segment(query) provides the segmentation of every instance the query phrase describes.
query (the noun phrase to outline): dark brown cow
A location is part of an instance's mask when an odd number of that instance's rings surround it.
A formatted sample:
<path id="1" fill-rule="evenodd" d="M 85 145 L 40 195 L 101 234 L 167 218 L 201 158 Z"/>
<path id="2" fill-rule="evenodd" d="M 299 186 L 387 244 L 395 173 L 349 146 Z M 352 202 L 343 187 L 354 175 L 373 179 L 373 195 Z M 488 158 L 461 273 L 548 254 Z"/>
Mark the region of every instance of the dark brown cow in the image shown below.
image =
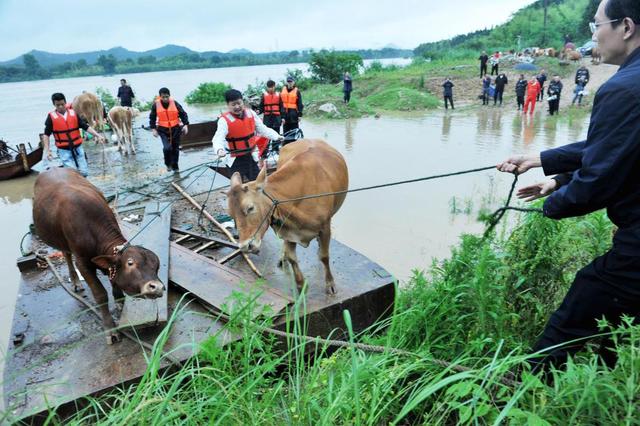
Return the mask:
<path id="1" fill-rule="evenodd" d="M 287 260 L 292 267 L 298 288 L 302 287 L 304 279 L 297 262 L 296 251 L 296 243 L 306 248 L 312 239 L 318 238 L 320 259 L 325 269 L 325 281 L 327 294 L 336 294 L 335 285 L 329 263 L 329 247 L 331 235 L 331 219 L 341 206 L 347 194 L 334 195 L 280 204 L 273 210 L 270 197 L 280 200 L 291 199 L 307 195 L 343 191 L 348 188 L 348 172 L 345 160 L 339 152 L 322 140 L 304 139 L 287 145 L 281 149 L 277 170 L 267 178 L 266 167 L 262 169 L 257 179 L 253 182 L 243 184 L 239 173 L 234 173 L 228 194 L 228 206 L 230 215 L 234 218 L 239 234 L 241 248 L 246 251 L 258 252 L 264 235 L 270 224 L 278 236 L 284 240 L 284 251 L 280 266 Z"/>
<path id="2" fill-rule="evenodd" d="M 162 296 L 164 289 L 163 283 L 158 279 L 159 259 L 154 253 L 140 246 L 128 246 L 121 232 L 114 214 L 100 191 L 73 169 L 63 168 L 54 168 L 40 174 L 36 180 L 34 190 L 33 217 L 37 235 L 47 244 L 60 250 L 64 253 L 75 291 L 80 291 L 81 287 L 72 262 L 72 253 L 75 258 L 78 269 L 86 281 L 101 311 L 103 324 L 107 334 L 107 344 L 119 340 L 117 332 L 113 330 L 115 324 L 108 308 L 108 297 L 105 289 L 96 276 L 96 270 L 99 269 L 109 277 L 116 300 L 123 297 L 122 291 L 135 297 L 154 298 Z"/>

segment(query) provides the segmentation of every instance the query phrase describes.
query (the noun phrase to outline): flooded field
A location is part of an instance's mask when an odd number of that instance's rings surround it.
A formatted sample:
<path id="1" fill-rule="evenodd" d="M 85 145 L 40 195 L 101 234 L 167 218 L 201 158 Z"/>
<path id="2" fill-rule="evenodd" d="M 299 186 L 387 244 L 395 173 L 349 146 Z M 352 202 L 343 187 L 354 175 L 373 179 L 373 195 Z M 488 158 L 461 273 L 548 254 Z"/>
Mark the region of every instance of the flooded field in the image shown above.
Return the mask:
<path id="1" fill-rule="evenodd" d="M 394 114 L 344 121 L 323 121 L 303 119 L 301 126 L 307 137 L 323 138 L 343 153 L 348 163 L 352 188 L 492 165 L 512 153 L 534 152 L 584 138 L 587 130 L 587 119 L 550 118 L 541 110 L 532 117 L 523 117 L 515 112 L 515 105 L 507 103 L 501 108 L 473 109 L 451 112 L 438 111 L 418 114 Z M 480 208 L 495 209 L 505 200 L 512 178 L 490 171 L 444 179 L 351 194 L 333 221 L 334 238 L 362 253 L 392 272 L 399 280 L 406 280 L 414 268 L 427 269 L 434 258 L 445 257 L 462 232 L 482 232 L 483 226 L 475 220 Z M 138 156 L 123 158 L 112 144 L 103 149 L 92 142 L 87 143 L 91 172 L 90 180 L 108 194 L 145 183 L 173 178 L 165 170 L 162 159 L 161 142 L 139 127 L 149 121 L 144 113 L 136 121 L 135 139 L 138 150 Z M 3 225 L 0 271 L 3 277 L 4 296 L 0 305 L 0 348 L 6 348 L 17 290 L 18 271 L 14 261 L 20 254 L 20 242 L 31 222 L 31 197 L 35 175 L 0 183 L 0 221 Z M 0 106 L 4 118 L 0 136 L 13 143 L 31 141 L 34 145 L 50 106 L 48 99 L 57 83 L 53 81 L 0 84 L 0 94 L 16 100 L 11 106 Z M 216 80 L 235 82 L 238 75 L 250 75 L 245 69 L 242 73 L 223 68 L 220 76 L 204 78 L 199 74 L 209 70 L 166 72 L 165 78 L 177 78 L 165 83 L 169 87 L 185 87 L 175 91 L 178 101 L 199 81 Z M 70 93 L 99 86 L 117 87 L 117 76 L 105 82 L 101 76 L 80 84 L 74 79 L 56 81 Z M 206 147 L 181 153 L 181 170 L 213 159 L 212 149 Z M 227 185 L 226 179 L 207 169 L 188 191 L 193 193 L 208 190 L 215 178 L 214 187 Z M 223 106 L 197 108 L 185 106 L 193 123 L 212 118 Z M 522 183 L 532 182 L 542 177 L 540 170 L 522 177 Z M 284 71 L 289 65 L 260 74 L 260 79 Z M 132 81 L 145 81 L 142 73 L 131 77 Z"/>

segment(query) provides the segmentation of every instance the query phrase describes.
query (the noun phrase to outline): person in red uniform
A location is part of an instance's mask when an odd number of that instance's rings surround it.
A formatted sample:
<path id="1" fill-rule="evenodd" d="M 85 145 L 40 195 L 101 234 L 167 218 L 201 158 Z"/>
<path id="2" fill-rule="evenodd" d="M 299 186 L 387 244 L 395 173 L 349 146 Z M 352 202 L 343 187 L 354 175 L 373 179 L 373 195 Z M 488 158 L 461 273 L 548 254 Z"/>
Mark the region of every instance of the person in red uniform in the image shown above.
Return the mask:
<path id="1" fill-rule="evenodd" d="M 527 85 L 527 92 L 523 112 L 525 115 L 529 111 L 529 114 L 533 114 L 535 107 L 537 98 L 540 90 L 540 84 L 535 76 L 533 76 Z M 530 106 L 530 112 L 529 110 Z"/>
<path id="2" fill-rule="evenodd" d="M 83 139 L 79 129 L 84 130 L 96 137 L 97 142 L 104 143 L 105 139 L 91 127 L 87 123 L 84 119 L 77 115 L 66 101 L 64 94 L 60 93 L 54 93 L 51 98 L 53 104 L 55 109 L 48 114 L 45 123 L 45 129 L 41 137 L 44 155 L 47 160 L 51 161 L 53 157 L 49 145 L 51 135 L 53 135 L 58 154 L 62 167 L 68 167 L 76 169 L 84 176 L 88 176 L 88 165 L 83 146 Z"/>
<path id="3" fill-rule="evenodd" d="M 159 90 L 159 96 L 152 106 L 149 117 L 149 123 L 154 137 L 160 136 L 163 146 L 164 162 L 168 171 L 179 172 L 179 154 L 180 138 L 182 134 L 188 134 L 188 116 L 182 106 L 171 97 L 169 89 L 164 87 Z"/>
<path id="4" fill-rule="evenodd" d="M 225 100 L 229 110 L 220 116 L 217 129 L 212 140 L 214 151 L 220 159 L 225 159 L 226 165 L 230 168 L 232 173 L 239 172 L 244 182 L 255 180 L 259 172 L 258 165 L 258 150 L 257 141 L 259 136 L 263 136 L 271 140 L 283 140 L 283 137 L 274 130 L 266 126 L 254 111 L 245 107 L 241 91 L 230 89 L 225 94 Z"/>

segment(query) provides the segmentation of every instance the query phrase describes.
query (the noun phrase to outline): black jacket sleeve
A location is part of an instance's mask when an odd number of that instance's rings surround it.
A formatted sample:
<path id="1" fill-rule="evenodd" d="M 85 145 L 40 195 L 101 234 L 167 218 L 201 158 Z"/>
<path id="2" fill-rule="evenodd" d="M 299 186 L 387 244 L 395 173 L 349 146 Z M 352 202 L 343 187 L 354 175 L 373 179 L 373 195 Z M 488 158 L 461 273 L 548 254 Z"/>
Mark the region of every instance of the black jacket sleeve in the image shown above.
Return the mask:
<path id="1" fill-rule="evenodd" d="M 301 93 L 299 89 L 298 88 L 297 104 L 298 112 L 298 116 L 301 117 L 303 116 L 303 105 Z"/>
<path id="2" fill-rule="evenodd" d="M 51 117 L 48 113 L 45 121 L 45 125 L 44 134 L 47 136 L 51 136 L 51 135 L 53 132 L 53 126 Z"/>
<path id="3" fill-rule="evenodd" d="M 155 129 L 156 127 L 157 113 L 156 107 L 156 105 L 155 101 L 152 105 L 149 116 L 149 126 L 151 129 Z"/>
<path id="4" fill-rule="evenodd" d="M 259 114 L 265 113 L 264 112 L 265 107 L 264 102 L 264 94 L 261 95 L 260 103 L 258 106 L 256 113 Z"/>
<path id="5" fill-rule="evenodd" d="M 189 123 L 188 116 L 186 112 L 181 105 L 177 102 L 175 102 L 176 106 L 178 110 L 179 117 L 182 122 L 183 125 L 188 125 Z"/>
<path id="6" fill-rule="evenodd" d="M 640 154 L 640 128 L 637 124 L 640 120 L 640 102 L 629 89 L 620 85 L 611 86 L 599 91 L 594 102 L 591 123 L 586 141 L 582 150 L 580 167 L 573 175 L 571 181 L 549 196 L 544 204 L 544 214 L 548 217 L 558 219 L 586 214 L 603 208 L 614 199 L 625 183 L 634 173 Z M 547 173 L 548 168 L 543 165 L 543 167 Z M 574 153 L 574 160 L 579 156 Z"/>
<path id="7" fill-rule="evenodd" d="M 541 152 L 541 156 L 542 168 L 546 176 L 550 175 L 575 171 L 582 166 L 582 156 L 586 141 L 577 142 Z"/>
<path id="8" fill-rule="evenodd" d="M 89 125 L 87 121 L 83 118 L 79 116 L 78 117 L 78 122 L 79 128 L 86 131 L 88 129 Z"/>

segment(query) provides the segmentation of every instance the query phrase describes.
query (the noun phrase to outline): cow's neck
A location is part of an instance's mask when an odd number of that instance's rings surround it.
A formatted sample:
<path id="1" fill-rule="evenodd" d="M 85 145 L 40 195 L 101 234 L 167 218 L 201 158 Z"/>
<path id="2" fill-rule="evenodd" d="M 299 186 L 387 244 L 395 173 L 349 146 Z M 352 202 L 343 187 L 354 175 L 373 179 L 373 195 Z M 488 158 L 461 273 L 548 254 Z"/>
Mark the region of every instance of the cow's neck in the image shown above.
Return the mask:
<path id="1" fill-rule="evenodd" d="M 114 248 L 122 245 L 126 243 L 127 241 L 123 236 L 119 230 L 112 230 L 105 236 L 103 236 L 102 242 L 99 247 L 101 255 L 114 255 Z"/>

